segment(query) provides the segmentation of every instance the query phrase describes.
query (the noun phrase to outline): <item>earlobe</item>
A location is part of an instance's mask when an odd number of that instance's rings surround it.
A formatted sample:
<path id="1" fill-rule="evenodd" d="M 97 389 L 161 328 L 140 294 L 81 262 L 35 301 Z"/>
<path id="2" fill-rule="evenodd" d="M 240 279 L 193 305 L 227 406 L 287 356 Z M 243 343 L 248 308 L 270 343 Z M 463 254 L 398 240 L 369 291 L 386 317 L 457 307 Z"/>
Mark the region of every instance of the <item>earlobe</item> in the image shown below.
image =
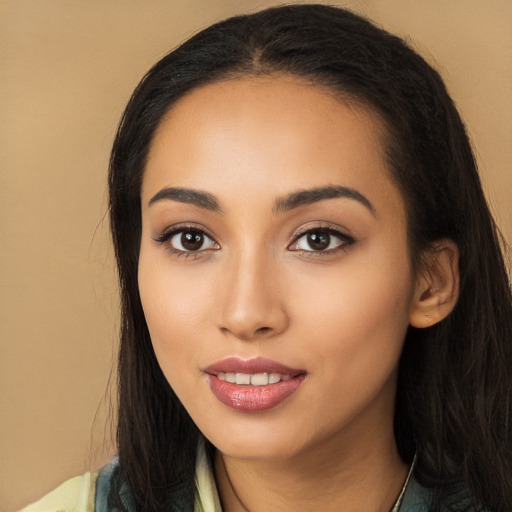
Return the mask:
<path id="1" fill-rule="evenodd" d="M 457 245 L 452 241 L 443 239 L 437 243 L 436 247 L 423 255 L 423 266 L 420 270 L 417 277 L 411 307 L 409 321 L 411 326 L 419 328 L 429 327 L 439 322 L 448 316 L 456 305 L 459 293 L 459 251 Z"/>

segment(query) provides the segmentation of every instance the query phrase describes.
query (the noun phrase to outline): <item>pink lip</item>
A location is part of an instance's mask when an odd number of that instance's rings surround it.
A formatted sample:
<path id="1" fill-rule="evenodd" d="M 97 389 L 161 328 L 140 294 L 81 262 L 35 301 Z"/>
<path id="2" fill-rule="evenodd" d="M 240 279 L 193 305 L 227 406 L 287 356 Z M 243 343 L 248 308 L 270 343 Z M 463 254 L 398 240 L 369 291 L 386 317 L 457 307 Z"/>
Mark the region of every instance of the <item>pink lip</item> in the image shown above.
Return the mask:
<path id="1" fill-rule="evenodd" d="M 296 391 L 304 380 L 306 371 L 291 368 L 271 360 L 263 358 L 244 360 L 237 358 L 229 358 L 213 364 L 204 370 L 208 375 L 208 382 L 213 393 L 220 402 L 239 412 L 262 412 L 274 408 Z M 216 376 L 221 373 L 244 373 L 248 374 L 265 373 L 279 373 L 283 375 L 290 375 L 292 379 L 262 386 L 232 384 L 220 379 Z"/>

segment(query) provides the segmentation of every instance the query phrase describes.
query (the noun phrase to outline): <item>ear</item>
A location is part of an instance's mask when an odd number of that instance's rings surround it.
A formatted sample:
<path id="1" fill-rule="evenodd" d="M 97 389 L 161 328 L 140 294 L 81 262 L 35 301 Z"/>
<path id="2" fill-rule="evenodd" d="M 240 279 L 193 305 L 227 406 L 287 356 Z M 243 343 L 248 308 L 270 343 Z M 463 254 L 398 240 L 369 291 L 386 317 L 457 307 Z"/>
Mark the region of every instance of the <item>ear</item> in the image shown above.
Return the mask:
<path id="1" fill-rule="evenodd" d="M 409 320 L 411 326 L 419 328 L 429 327 L 439 322 L 448 316 L 455 306 L 459 295 L 459 251 L 457 246 L 452 240 L 444 239 L 438 242 L 435 247 L 422 255 L 422 266 L 417 275 L 413 298 L 410 311 Z"/>

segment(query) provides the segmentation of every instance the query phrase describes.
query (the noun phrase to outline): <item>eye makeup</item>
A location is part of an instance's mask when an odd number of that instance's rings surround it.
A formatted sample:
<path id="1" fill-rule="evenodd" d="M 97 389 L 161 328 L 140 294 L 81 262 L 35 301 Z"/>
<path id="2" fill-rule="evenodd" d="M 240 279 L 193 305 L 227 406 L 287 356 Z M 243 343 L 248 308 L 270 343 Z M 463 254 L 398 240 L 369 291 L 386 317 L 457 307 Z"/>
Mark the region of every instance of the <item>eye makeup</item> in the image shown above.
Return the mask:
<path id="1" fill-rule="evenodd" d="M 205 252 L 215 250 L 219 250 L 220 246 L 208 232 L 202 227 L 189 223 L 185 223 L 171 226 L 167 228 L 157 237 L 152 240 L 165 247 L 171 255 L 188 257 L 192 256 L 196 257 Z"/>
<path id="2" fill-rule="evenodd" d="M 331 256 L 340 252 L 347 251 L 356 241 L 354 237 L 346 233 L 338 227 L 323 222 L 319 224 L 309 223 L 292 236 L 292 242 L 286 246 L 287 250 L 298 253 L 302 256 L 311 257 Z M 159 236 L 152 238 L 155 242 L 165 247 L 172 256 L 192 257 L 196 258 L 202 254 L 222 249 L 220 245 L 213 236 L 202 226 L 191 223 L 181 223 L 166 228 Z"/>
<path id="3" fill-rule="evenodd" d="M 356 242 L 355 238 L 349 235 L 339 228 L 333 226 L 330 224 L 323 223 L 316 225 L 310 224 L 295 234 L 293 242 L 288 246 L 288 250 L 299 252 L 306 256 L 313 256 L 331 255 L 341 251 L 345 251 Z"/>

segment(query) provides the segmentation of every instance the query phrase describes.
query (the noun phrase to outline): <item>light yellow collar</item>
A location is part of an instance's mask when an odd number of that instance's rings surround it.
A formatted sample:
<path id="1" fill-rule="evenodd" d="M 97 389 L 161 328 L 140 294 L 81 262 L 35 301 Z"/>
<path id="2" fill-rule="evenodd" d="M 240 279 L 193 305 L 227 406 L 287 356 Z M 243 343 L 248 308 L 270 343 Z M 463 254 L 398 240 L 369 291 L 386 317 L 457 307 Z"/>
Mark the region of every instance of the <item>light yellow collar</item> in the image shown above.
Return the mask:
<path id="1" fill-rule="evenodd" d="M 196 480 L 199 496 L 199 500 L 196 500 L 195 507 L 195 512 L 222 512 L 222 510 L 214 478 L 208 462 L 204 444 L 203 442 L 199 443 L 196 464 Z"/>

